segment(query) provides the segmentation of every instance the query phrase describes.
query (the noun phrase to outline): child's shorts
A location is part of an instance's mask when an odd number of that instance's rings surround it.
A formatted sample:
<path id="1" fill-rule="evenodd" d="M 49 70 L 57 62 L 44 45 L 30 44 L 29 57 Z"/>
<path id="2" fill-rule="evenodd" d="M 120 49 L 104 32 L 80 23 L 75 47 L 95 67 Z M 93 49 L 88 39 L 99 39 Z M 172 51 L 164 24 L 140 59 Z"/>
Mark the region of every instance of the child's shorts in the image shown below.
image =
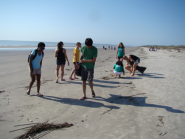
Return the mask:
<path id="1" fill-rule="evenodd" d="M 124 72 L 118 72 L 114 70 L 113 72 L 115 73 L 113 74 L 120 75 Z"/>

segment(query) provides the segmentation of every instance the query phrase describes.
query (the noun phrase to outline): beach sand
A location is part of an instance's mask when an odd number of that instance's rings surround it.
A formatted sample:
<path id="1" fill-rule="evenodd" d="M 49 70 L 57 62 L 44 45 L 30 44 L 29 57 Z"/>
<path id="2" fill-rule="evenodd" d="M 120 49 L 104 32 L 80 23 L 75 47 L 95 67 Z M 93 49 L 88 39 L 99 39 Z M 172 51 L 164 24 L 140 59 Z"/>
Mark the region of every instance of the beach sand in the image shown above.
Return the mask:
<path id="1" fill-rule="evenodd" d="M 185 73 L 184 75 L 185 68 L 184 64 L 185 55 L 184 51 L 180 52 L 160 50 L 156 52 L 150 52 L 147 48 L 137 47 L 126 48 L 126 55 L 131 54 L 137 55 L 141 60 L 139 65 L 148 67 L 144 74 L 136 72 L 134 77 L 130 77 L 128 71 L 120 78 L 114 78 L 112 72 L 113 66 L 116 62 L 115 55 L 116 51 L 112 50 L 105 50 L 99 49 L 97 60 L 95 65 L 94 82 L 94 90 L 97 96 L 92 99 L 89 86 L 87 86 L 87 95 L 88 99 L 84 100 L 79 100 L 82 96 L 82 87 L 80 78 L 72 81 L 68 79 L 73 68 L 72 57 L 73 50 L 67 50 L 67 54 L 70 62 L 70 66 L 65 65 L 65 77 L 66 81 L 59 81 L 59 83 L 55 83 L 55 73 L 56 61 L 54 55 L 54 51 L 49 50 L 45 51 L 45 56 L 43 62 L 41 82 L 41 92 L 45 97 L 36 97 L 36 82 L 33 86 L 29 97 L 26 93 L 30 80 L 27 59 L 29 52 L 24 51 L 20 52 L 0 52 L 0 91 L 5 91 L 0 93 L 0 138 L 5 139 L 14 138 L 26 132 L 22 130 L 11 132 L 10 131 L 22 128 L 25 126 L 15 127 L 15 125 L 33 123 L 40 123 L 48 121 L 50 123 L 60 124 L 66 122 L 74 124 L 74 126 L 68 128 L 46 132 L 42 138 L 47 139 L 72 138 L 107 139 L 111 138 L 122 139 L 154 139 L 158 138 L 165 139 L 185 139 L 185 92 Z"/>

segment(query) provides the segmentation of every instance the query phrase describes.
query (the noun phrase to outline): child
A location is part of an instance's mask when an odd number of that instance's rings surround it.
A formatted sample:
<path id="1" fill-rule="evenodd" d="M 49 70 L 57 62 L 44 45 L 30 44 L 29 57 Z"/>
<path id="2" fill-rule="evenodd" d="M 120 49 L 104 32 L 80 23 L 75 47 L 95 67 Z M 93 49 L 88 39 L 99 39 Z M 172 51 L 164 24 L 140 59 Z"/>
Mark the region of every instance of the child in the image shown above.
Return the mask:
<path id="1" fill-rule="evenodd" d="M 132 67 L 134 63 L 130 60 L 129 60 L 127 56 L 123 56 L 123 59 L 127 61 L 125 68 L 126 70 L 130 71 L 130 75 L 132 72 Z"/>
<path id="2" fill-rule="evenodd" d="M 80 52 L 79 48 L 81 48 L 81 44 L 82 43 L 78 42 L 76 43 L 76 47 L 73 52 L 73 61 L 74 67 L 73 71 L 72 71 L 70 76 L 69 79 L 71 80 L 78 79 L 76 76 L 75 72 L 75 68 L 78 64 L 80 60 Z M 74 78 L 72 78 L 72 76 L 74 73 Z"/>
<path id="3" fill-rule="evenodd" d="M 116 78 L 118 74 L 120 79 L 120 75 L 123 73 L 124 76 L 124 70 L 123 63 L 121 61 L 117 61 L 113 68 L 114 70 L 113 71 L 115 75 L 114 79 L 115 78 Z"/>
<path id="4" fill-rule="evenodd" d="M 127 61 L 125 68 L 126 70 L 130 71 L 130 75 L 132 73 L 133 69 L 134 62 L 129 59 L 128 58 L 127 56 L 123 56 L 123 59 Z M 143 74 L 144 72 L 147 68 L 146 67 L 136 66 L 136 70 L 137 70 L 141 73 Z"/>

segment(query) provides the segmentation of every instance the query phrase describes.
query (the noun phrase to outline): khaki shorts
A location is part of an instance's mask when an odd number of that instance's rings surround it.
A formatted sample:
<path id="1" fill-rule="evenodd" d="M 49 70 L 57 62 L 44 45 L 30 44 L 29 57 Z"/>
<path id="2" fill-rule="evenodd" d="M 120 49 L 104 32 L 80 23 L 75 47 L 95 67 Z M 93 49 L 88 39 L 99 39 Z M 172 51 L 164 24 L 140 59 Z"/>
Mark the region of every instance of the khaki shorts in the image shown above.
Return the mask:
<path id="1" fill-rule="evenodd" d="M 33 67 L 33 74 L 41 74 L 41 68 L 37 69 L 34 69 Z"/>

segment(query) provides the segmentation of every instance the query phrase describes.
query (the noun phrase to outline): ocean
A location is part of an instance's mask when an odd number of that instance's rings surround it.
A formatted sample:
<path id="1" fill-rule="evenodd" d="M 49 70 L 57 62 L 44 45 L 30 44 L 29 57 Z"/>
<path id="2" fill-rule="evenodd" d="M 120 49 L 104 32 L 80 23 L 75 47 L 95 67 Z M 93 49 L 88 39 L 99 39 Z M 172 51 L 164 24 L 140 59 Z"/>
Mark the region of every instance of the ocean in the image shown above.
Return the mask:
<path id="1" fill-rule="evenodd" d="M 36 47 L 39 42 L 40 41 L 23 41 L 7 40 L 0 40 L 0 46 L 3 46 L 3 48 L 0 48 L 0 51 L 30 51 L 34 49 L 33 47 L 29 47 L 30 46 L 34 46 Z M 57 46 L 57 45 L 58 42 L 44 42 L 46 45 L 46 49 L 44 50 L 55 50 Z M 66 43 L 64 42 L 64 48 L 67 49 L 74 49 L 76 47 L 76 43 Z M 102 48 L 102 46 L 115 46 L 117 45 L 107 44 L 92 44 L 95 46 L 99 48 Z M 17 48 L 19 46 L 26 46 L 28 47 Z M 56 47 L 48 47 L 50 46 L 56 46 Z M 73 46 L 71 47 L 65 47 L 66 46 Z M 82 47 L 84 44 L 85 43 L 82 43 Z M 11 45 L 11 49 L 10 47 Z M 12 47 L 13 46 L 15 47 Z"/>
<path id="2" fill-rule="evenodd" d="M 40 42 L 38 41 L 22 41 L 8 40 L 0 40 L 0 46 L 38 46 L 36 45 Z M 43 42 L 47 45 L 45 46 L 57 46 L 57 43 L 59 42 Z M 92 44 L 95 46 L 115 46 L 112 44 Z M 76 46 L 76 43 L 68 43 L 64 42 L 64 46 Z M 84 43 L 81 44 L 84 45 Z"/>

